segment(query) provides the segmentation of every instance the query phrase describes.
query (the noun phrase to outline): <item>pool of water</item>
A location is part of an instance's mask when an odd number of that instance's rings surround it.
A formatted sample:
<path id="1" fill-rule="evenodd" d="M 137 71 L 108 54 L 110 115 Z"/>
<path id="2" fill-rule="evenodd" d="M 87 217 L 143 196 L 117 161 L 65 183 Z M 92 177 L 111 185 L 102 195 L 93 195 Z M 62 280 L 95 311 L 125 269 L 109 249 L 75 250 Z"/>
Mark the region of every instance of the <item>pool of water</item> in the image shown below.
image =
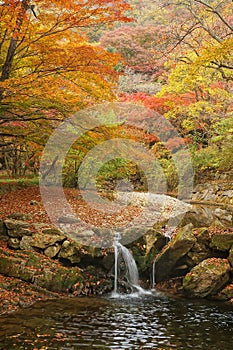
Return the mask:
<path id="1" fill-rule="evenodd" d="M 184 350 L 190 349 L 197 350 L 233 350 L 233 309 L 221 303 L 216 303 L 205 301 L 196 301 L 173 299 L 155 293 L 152 295 L 123 297 L 115 298 L 77 298 L 66 300 L 58 300 L 42 302 L 38 302 L 29 308 L 23 309 L 13 314 L 0 317 L 0 350 L 26 349 L 43 350 L 47 349 L 52 350 L 113 349 L 117 350 L 122 349 L 146 349 L 169 350 L 173 349 Z"/>

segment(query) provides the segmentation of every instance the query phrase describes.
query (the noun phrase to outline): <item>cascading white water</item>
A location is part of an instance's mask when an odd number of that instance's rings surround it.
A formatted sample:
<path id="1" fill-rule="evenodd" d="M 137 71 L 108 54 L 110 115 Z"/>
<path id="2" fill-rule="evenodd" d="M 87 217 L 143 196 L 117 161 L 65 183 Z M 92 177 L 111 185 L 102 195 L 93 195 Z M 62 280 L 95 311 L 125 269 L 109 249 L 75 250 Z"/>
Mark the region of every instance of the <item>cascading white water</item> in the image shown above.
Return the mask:
<path id="1" fill-rule="evenodd" d="M 155 283 L 155 264 L 156 260 L 154 259 L 152 267 L 152 289 L 154 289 Z"/>
<path id="2" fill-rule="evenodd" d="M 122 238 L 121 237 L 120 233 L 116 232 L 114 236 L 114 240 L 113 244 L 114 246 L 115 260 L 114 273 L 115 271 L 114 285 L 114 289 L 113 293 L 117 294 L 118 266 L 118 257 L 120 253 L 122 257 L 126 267 L 127 275 L 128 282 L 137 289 L 138 288 L 140 288 L 139 283 L 139 276 L 137 266 L 135 261 L 132 255 L 128 249 L 118 241 Z"/>
<path id="3" fill-rule="evenodd" d="M 136 286 L 140 285 L 139 284 L 139 276 L 137 266 L 135 261 L 132 255 L 128 249 L 120 243 L 119 244 L 119 241 L 117 245 L 124 261 L 127 271 L 127 275 L 128 281 L 131 285 Z"/>

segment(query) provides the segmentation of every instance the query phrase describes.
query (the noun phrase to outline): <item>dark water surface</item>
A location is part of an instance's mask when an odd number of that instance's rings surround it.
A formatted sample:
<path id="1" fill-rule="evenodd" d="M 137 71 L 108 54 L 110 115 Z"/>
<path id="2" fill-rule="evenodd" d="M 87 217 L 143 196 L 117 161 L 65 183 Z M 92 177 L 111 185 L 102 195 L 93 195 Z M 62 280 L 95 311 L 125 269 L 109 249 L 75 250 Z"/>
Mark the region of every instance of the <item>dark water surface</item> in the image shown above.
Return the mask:
<path id="1" fill-rule="evenodd" d="M 198 350 L 233 350 L 233 309 L 221 303 L 215 303 L 204 301 L 176 300 L 155 294 L 156 295 L 137 298 L 123 298 L 119 299 L 99 298 L 86 298 L 40 302 L 36 303 L 32 307 L 21 310 L 13 314 L 0 317 L 0 350 L 7 350 L 20 349 L 60 350 L 105 349 L 172 349 L 185 350 L 189 349 Z"/>

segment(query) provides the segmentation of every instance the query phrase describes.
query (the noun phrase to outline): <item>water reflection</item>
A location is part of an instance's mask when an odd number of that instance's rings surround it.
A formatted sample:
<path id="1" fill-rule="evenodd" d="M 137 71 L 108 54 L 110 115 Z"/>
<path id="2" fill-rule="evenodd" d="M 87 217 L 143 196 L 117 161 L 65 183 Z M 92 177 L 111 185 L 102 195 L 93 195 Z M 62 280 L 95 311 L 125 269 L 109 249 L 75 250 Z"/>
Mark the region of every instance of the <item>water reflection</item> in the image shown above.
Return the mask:
<path id="1" fill-rule="evenodd" d="M 156 295 L 130 299 L 84 298 L 79 299 L 39 302 L 32 307 L 0 318 L 0 350 L 26 349 L 76 350 L 89 349 L 148 349 L 169 350 L 173 349 L 184 350 L 190 349 L 231 350 L 233 346 L 233 310 L 221 304 L 199 301 L 174 300 Z"/>

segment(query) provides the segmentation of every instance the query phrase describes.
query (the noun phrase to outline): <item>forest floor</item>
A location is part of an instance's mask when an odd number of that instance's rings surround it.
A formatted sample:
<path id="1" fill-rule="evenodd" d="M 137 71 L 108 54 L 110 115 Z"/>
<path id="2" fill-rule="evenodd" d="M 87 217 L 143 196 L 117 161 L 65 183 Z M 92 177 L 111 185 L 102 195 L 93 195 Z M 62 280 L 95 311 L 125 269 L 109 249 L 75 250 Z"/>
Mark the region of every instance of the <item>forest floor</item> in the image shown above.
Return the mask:
<path id="1" fill-rule="evenodd" d="M 80 196 L 80 192 L 78 190 L 65 188 L 64 190 L 65 196 L 73 211 L 78 214 L 78 217 L 84 222 L 88 224 L 103 227 L 121 226 L 130 221 L 141 212 L 140 211 L 137 206 L 130 205 L 115 213 L 106 215 L 105 205 L 108 206 L 108 204 L 101 204 L 95 203 L 94 206 L 89 204 Z M 40 223 L 51 224 L 51 221 L 44 207 L 40 192 L 39 186 L 30 186 L 25 188 L 15 189 L 14 191 L 3 193 L 0 197 L 0 219 L 4 220 L 11 214 L 20 213 L 29 215 L 27 221 L 33 223 Z M 55 188 L 51 193 L 53 197 L 51 200 L 55 202 L 54 210 L 58 210 L 64 204 L 59 202 L 59 198 L 57 199 L 57 192 Z"/>

